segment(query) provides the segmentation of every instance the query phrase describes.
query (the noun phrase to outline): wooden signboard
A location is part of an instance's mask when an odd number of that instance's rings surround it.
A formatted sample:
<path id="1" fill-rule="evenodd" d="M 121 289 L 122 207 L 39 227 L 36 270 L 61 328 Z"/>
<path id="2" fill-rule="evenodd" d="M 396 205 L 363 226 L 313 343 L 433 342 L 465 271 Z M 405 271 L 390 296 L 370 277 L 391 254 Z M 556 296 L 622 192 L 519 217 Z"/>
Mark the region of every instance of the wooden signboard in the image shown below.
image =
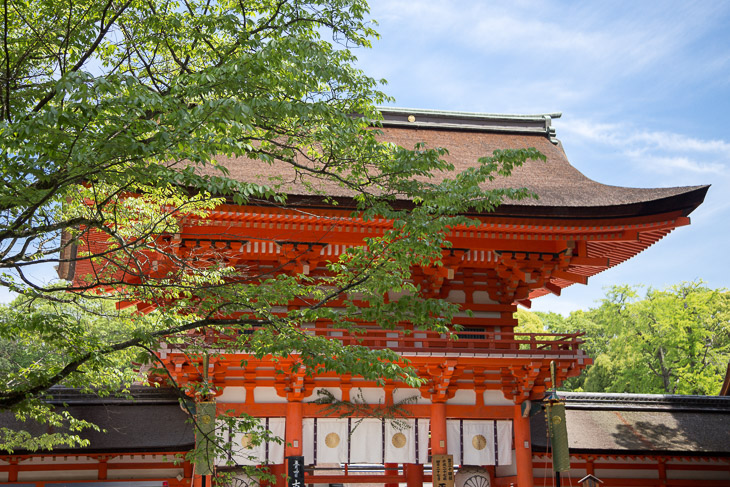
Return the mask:
<path id="1" fill-rule="evenodd" d="M 288 465 L 287 474 L 288 472 L 287 483 L 287 487 L 304 487 L 304 456 L 289 456 L 286 457 Z"/>
<path id="2" fill-rule="evenodd" d="M 433 487 L 454 487 L 454 480 L 453 455 L 432 455 L 433 475 Z"/>

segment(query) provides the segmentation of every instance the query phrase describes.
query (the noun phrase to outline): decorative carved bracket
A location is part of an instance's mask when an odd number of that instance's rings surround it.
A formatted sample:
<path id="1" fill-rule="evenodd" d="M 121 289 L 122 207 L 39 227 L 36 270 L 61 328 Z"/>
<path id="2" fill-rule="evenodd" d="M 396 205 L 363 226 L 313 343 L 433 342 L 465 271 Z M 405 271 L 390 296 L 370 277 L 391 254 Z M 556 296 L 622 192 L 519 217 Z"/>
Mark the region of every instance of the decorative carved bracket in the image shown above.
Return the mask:
<path id="1" fill-rule="evenodd" d="M 320 252 L 329 244 L 321 243 L 283 242 L 277 242 L 280 252 L 278 259 L 282 269 L 297 274 L 301 274 L 308 275 L 311 270 L 315 269 L 323 258 Z"/>
<path id="2" fill-rule="evenodd" d="M 526 366 L 518 366 L 502 367 L 501 372 L 502 391 L 506 398 L 513 400 L 518 404 L 531 397 L 536 381 L 541 374 L 541 370 L 543 363 L 540 361 L 535 361 Z"/>
<path id="3" fill-rule="evenodd" d="M 292 371 L 294 364 L 278 364 L 276 368 L 277 375 L 275 381 L 275 388 L 278 395 L 285 398 L 291 402 L 300 402 L 305 398 L 311 395 L 313 391 L 311 380 L 306 374 L 306 370 L 303 366 L 299 366 L 296 371 Z"/>
<path id="4" fill-rule="evenodd" d="M 455 396 L 457 390 L 456 383 L 456 378 L 462 373 L 462 367 L 457 365 L 456 360 L 446 360 L 443 364 L 426 367 L 426 375 L 432 379 L 420 388 L 421 393 L 424 398 L 430 398 L 432 402 L 443 402 Z"/>
<path id="5" fill-rule="evenodd" d="M 422 289 L 428 295 L 434 296 L 438 295 L 445 280 L 452 280 L 461 265 L 468 251 L 467 249 L 444 249 L 442 251 L 441 266 L 424 266 L 420 268 L 424 277 L 419 283 Z"/>

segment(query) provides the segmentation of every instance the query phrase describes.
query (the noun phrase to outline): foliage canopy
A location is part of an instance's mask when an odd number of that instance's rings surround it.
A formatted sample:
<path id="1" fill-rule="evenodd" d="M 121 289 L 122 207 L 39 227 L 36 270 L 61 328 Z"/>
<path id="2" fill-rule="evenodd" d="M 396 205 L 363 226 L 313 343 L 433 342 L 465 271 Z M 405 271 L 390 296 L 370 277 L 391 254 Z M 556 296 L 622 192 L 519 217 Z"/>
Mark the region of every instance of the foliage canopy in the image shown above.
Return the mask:
<path id="1" fill-rule="evenodd" d="M 0 168 L 4 182 L 0 189 L 0 285 L 20 296 L 3 313 L 2 347 L 8 347 L 10 359 L 1 364 L 8 379 L 0 386 L 0 409 L 11 409 L 17 416 L 47 422 L 67 420 L 54 415 L 41 400 L 53 385 L 66 384 L 89 390 L 114 390 L 130 382 L 130 371 L 125 368 L 131 350 L 149 355 L 162 338 L 184 344 L 192 354 L 205 354 L 204 343 L 183 335 L 187 330 L 236 329 L 250 331 L 229 346 L 259 356 L 300 351 L 301 364 L 311 371 L 321 367 L 377 379 L 417 380 L 398 364 L 397 355 L 304 336 L 296 324 L 326 317 L 341 326 L 353 326 L 360 320 L 374 320 L 387 328 L 407 319 L 419 327 L 443 330 L 456 309 L 444 301 L 424 298 L 409 279 L 413 265 L 439 265 L 447 227 L 472 222 L 460 213 L 492 210 L 503 199 L 531 196 L 522 189 L 483 191 L 479 184 L 541 155 L 533 149 L 495 152 L 464 173 L 455 174 L 443 148 L 401 148 L 378 140 L 376 105 L 389 101 L 377 82 L 354 67 L 353 48 L 366 48 L 375 35 L 364 0 L 217 0 L 143 0 L 101 1 L 9 0 L 4 3 L 2 43 L 0 47 Z M 282 180 L 236 181 L 214 159 L 219 155 L 293 167 L 296 180 L 317 194 L 323 180 L 350 190 L 358 212 L 364 217 L 384 216 L 395 221 L 393 230 L 348 252 L 330 266 L 327 276 L 315 280 L 303 275 L 246 275 L 222 261 L 203 268 L 181 260 L 165 275 L 151 276 L 146 256 L 168 252 L 157 237 L 177 233 L 182 216 L 202 217 L 219 204 L 287 203 Z M 47 437 L 32 445 L 4 430 L 0 432 L 0 448 L 43 447 L 78 441 L 74 434 Z M 91 264 L 100 271 L 70 282 L 42 278 L 52 265 L 65 269 Z M 142 316 L 120 311 L 109 302 L 147 303 L 154 311 Z M 281 317 L 271 310 L 303 296 L 312 304 Z M 83 244 L 90 235 L 104 234 L 106 249 L 94 252 Z M 388 290 L 404 291 L 402 300 L 386 301 L 383 297 Z M 398 199 L 412 200 L 414 207 L 407 212 L 392 203 Z M 324 305 L 335 298 L 345 301 L 338 313 Z M 367 309 L 355 306 L 352 295 L 369 303 Z M 430 176 L 445 173 L 437 184 Z"/>
<path id="2" fill-rule="evenodd" d="M 592 392 L 611 392 L 716 395 L 720 390 L 730 357 L 730 293 L 723 289 L 712 289 L 699 282 L 685 282 L 663 289 L 648 289 L 642 297 L 637 289 L 629 286 L 615 286 L 609 289 L 600 306 L 591 309 L 572 312 L 567 318 L 554 313 L 532 313 L 531 319 L 539 318 L 541 329 L 556 333 L 580 330 L 585 332 L 583 348 L 595 362 L 579 377 L 571 379 L 563 386 L 568 389 Z"/>

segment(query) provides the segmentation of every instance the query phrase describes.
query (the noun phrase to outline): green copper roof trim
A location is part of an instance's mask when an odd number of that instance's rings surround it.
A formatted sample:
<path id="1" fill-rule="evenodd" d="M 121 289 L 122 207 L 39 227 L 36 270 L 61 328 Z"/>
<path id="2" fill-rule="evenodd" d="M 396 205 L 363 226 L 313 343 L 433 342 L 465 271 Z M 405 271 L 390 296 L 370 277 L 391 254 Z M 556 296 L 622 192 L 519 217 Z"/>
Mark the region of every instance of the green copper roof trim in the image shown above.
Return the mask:
<path id="1" fill-rule="evenodd" d="M 534 121 L 541 121 L 547 118 L 553 119 L 562 117 L 562 112 L 557 112 L 542 114 L 532 114 L 528 115 L 522 114 L 503 114 L 456 111 L 425 109 L 395 107 L 381 106 L 376 108 L 383 113 L 387 112 L 403 114 L 441 116 L 457 118 L 466 118 L 487 120 Z"/>
<path id="2" fill-rule="evenodd" d="M 377 107 L 384 119 L 379 122 L 384 126 L 407 128 L 418 128 L 441 129 L 469 131 L 533 134 L 539 134 L 547 136 L 552 143 L 559 144 L 555 131 L 551 124 L 553 119 L 563 116 L 559 112 L 547 114 L 527 115 L 505 114 L 493 114 L 422 109 L 412 109 L 396 107 Z"/>

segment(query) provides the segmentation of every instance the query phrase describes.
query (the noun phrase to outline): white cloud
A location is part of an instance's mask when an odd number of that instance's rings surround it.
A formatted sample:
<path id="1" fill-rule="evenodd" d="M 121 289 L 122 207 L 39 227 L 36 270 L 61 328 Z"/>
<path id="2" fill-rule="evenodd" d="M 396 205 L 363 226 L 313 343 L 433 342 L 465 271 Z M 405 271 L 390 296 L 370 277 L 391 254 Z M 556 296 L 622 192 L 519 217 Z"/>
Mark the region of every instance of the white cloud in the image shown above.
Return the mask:
<path id="1" fill-rule="evenodd" d="M 652 168 L 655 172 L 660 172 L 687 171 L 697 173 L 713 173 L 720 174 L 724 172 L 725 168 L 723 164 L 715 162 L 704 162 L 684 156 L 660 156 L 650 155 L 648 149 L 637 149 L 633 150 L 628 150 L 623 153 L 635 161 L 640 161 L 644 166 Z"/>
<path id="2" fill-rule="evenodd" d="M 694 152 L 699 152 L 730 153 L 730 142 L 722 140 L 704 140 L 673 133 L 663 132 L 640 132 L 629 136 L 629 141 L 633 143 L 643 143 L 661 149 L 671 151 Z"/>
<path id="3" fill-rule="evenodd" d="M 722 154 L 730 154 L 730 142 L 717 139 L 701 139 L 672 132 L 637 130 L 630 125 L 595 122 L 584 119 L 573 119 L 563 122 L 561 129 L 589 140 L 617 146 L 634 145 L 641 145 L 669 151 L 694 152 L 708 152 Z"/>
<path id="4" fill-rule="evenodd" d="M 583 5 L 557 5 L 534 1 L 500 3 L 484 1 L 438 2 L 405 0 L 373 1 L 373 13 L 381 22 L 398 24 L 413 39 L 447 41 L 465 51 L 479 51 L 482 55 L 491 53 L 528 54 L 543 63 L 549 64 L 561 59 L 555 69 L 580 69 L 585 77 L 599 77 L 610 70 L 613 77 L 627 74 L 661 62 L 672 61 L 668 67 L 677 63 L 677 52 L 700 36 L 720 7 L 709 5 L 686 5 L 683 1 L 672 5 L 637 5 L 633 2 Z"/>
<path id="5" fill-rule="evenodd" d="M 375 46 L 378 53 L 361 55 L 366 72 L 389 79 L 410 78 L 430 107 L 453 108 L 459 97 L 474 105 L 459 108 L 476 111 L 499 112 L 556 110 L 574 114 L 587 103 L 602 104 L 603 109 L 615 112 L 623 108 L 631 110 L 649 101 L 659 102 L 663 95 L 690 79 L 707 78 L 708 70 L 716 73 L 718 81 L 728 64 L 719 60 L 728 54 L 718 47 L 698 52 L 693 46 L 720 24 L 727 6 L 710 3 L 692 4 L 676 1 L 667 4 L 627 1 L 585 4 L 581 2 L 550 4 L 535 0 L 500 2 L 485 0 L 464 0 L 445 2 L 426 0 L 372 0 L 372 14 L 380 23 L 385 38 Z M 401 105 L 414 98 L 411 92 L 391 88 Z M 439 72 L 429 76 L 428 70 Z"/>
<path id="6" fill-rule="evenodd" d="M 561 125 L 561 131 L 578 138 L 588 141 L 592 144 L 610 147 L 621 155 L 634 162 L 636 167 L 658 173 L 668 173 L 683 172 L 725 174 L 730 166 L 730 141 L 715 139 L 702 139 L 673 132 L 637 130 L 630 124 L 595 123 L 588 120 L 568 120 Z"/>

